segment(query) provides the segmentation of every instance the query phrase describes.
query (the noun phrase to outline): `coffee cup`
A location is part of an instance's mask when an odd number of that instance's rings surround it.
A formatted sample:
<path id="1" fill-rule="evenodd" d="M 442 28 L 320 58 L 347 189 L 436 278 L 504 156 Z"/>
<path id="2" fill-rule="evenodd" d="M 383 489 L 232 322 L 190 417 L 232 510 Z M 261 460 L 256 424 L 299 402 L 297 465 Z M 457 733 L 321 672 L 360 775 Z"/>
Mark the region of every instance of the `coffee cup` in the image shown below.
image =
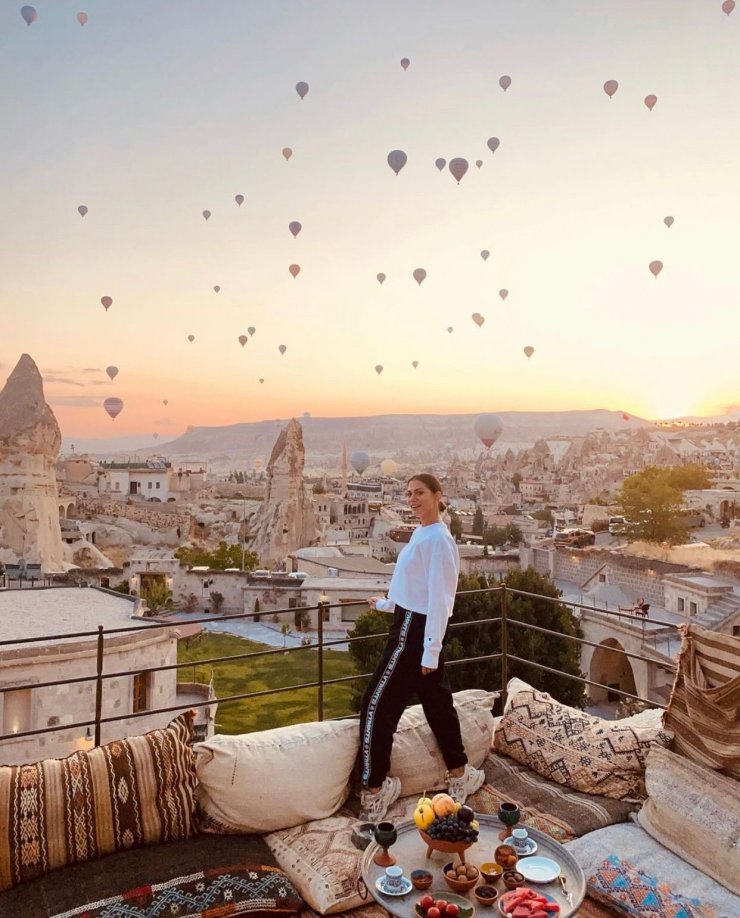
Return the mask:
<path id="1" fill-rule="evenodd" d="M 397 865 L 386 867 L 384 886 L 391 891 L 400 891 L 403 887 L 403 871 L 401 867 Z"/>
<path id="2" fill-rule="evenodd" d="M 529 847 L 529 838 L 527 830 L 523 828 L 516 828 L 512 830 L 513 846 L 517 852 L 521 853 L 527 851 Z"/>

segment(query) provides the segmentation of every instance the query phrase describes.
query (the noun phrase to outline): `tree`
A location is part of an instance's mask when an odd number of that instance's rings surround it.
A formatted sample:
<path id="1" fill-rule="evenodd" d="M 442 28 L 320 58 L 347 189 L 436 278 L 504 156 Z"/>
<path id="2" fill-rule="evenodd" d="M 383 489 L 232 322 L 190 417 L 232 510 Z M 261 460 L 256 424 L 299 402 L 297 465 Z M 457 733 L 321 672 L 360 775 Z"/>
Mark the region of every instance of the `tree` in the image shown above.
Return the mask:
<path id="1" fill-rule="evenodd" d="M 215 591 L 209 593 L 214 612 L 218 613 L 222 607 L 225 599 L 224 595 L 221 592 Z"/>
<path id="2" fill-rule="evenodd" d="M 154 612 L 163 609 L 168 609 L 172 607 L 172 591 L 167 588 L 165 583 L 159 580 L 153 580 L 149 579 L 144 582 L 141 592 L 141 596 L 146 602 L 150 610 Z"/>
<path id="3" fill-rule="evenodd" d="M 258 615 L 260 612 L 260 603 L 259 598 L 255 598 L 253 610 L 253 615 Z"/>
<path id="4" fill-rule="evenodd" d="M 463 534 L 462 522 L 459 516 L 453 510 L 449 510 L 450 520 L 450 532 L 456 542 L 459 542 Z"/>
<path id="5" fill-rule="evenodd" d="M 188 612 L 193 612 L 197 609 L 198 599 L 195 593 L 190 592 L 187 597 L 185 603 L 185 607 Z"/>
<path id="6" fill-rule="evenodd" d="M 205 566 L 215 570 L 224 570 L 228 568 L 242 569 L 242 546 L 238 543 L 228 543 L 222 540 L 214 552 L 209 552 L 195 548 L 190 548 L 183 546 L 175 550 L 174 556 L 183 563 L 189 566 Z M 259 559 L 255 552 L 244 548 L 244 570 L 255 570 L 259 565 Z"/>
<path id="7" fill-rule="evenodd" d="M 519 492 L 520 486 L 523 477 L 520 472 L 515 472 L 512 476 L 512 483 L 517 493 Z"/>
<path id="8" fill-rule="evenodd" d="M 125 595 L 130 595 L 131 592 L 129 582 L 127 581 L 122 581 L 111 589 L 114 590 Z"/>
<path id="9" fill-rule="evenodd" d="M 321 495 L 326 494 L 326 490 L 321 482 L 317 482 L 312 489 L 313 494 L 317 495 Z"/>
<path id="10" fill-rule="evenodd" d="M 693 489 L 698 490 L 712 488 L 712 483 L 707 471 L 704 467 L 697 464 L 688 464 L 684 466 L 677 466 L 663 470 L 669 484 L 682 491 L 689 489 Z"/>
<path id="11" fill-rule="evenodd" d="M 291 625 L 287 622 L 283 622 L 280 627 L 280 629 L 283 639 L 283 648 L 286 648 L 287 637 L 291 634 L 292 630 Z"/>
<path id="12" fill-rule="evenodd" d="M 482 536 L 485 529 L 485 522 L 482 510 L 480 506 L 477 506 L 473 520 L 472 529 L 473 534 L 477 536 Z"/>
<path id="13" fill-rule="evenodd" d="M 385 643 L 385 638 L 370 639 L 349 644 L 349 653 L 358 674 L 372 673 L 380 660 Z M 369 636 L 388 632 L 392 619 L 391 614 L 372 609 L 358 617 L 354 628 L 347 632 L 349 638 Z M 352 696 L 351 703 L 354 710 L 359 711 L 362 697 L 367 680 L 353 680 L 352 685 Z"/>
<path id="14" fill-rule="evenodd" d="M 508 541 L 506 530 L 501 527 L 494 526 L 486 529 L 483 535 L 484 544 L 489 544 L 495 547 L 499 547 Z"/>
<path id="15" fill-rule="evenodd" d="M 506 541 L 518 546 L 523 540 L 523 533 L 519 526 L 512 522 L 509 522 L 504 529 L 507 537 Z"/>
<path id="16" fill-rule="evenodd" d="M 530 515 L 532 518 L 537 520 L 549 522 L 551 525 L 553 521 L 553 515 L 551 510 L 547 509 L 533 511 Z"/>
<path id="17" fill-rule="evenodd" d="M 627 521 L 627 532 L 631 539 L 652 542 L 667 542 L 671 544 L 678 544 L 688 541 L 689 537 L 685 519 L 682 514 L 682 491 L 671 482 L 677 479 L 671 474 L 676 470 L 654 467 L 649 467 L 625 479 L 620 497 L 620 508 Z"/>

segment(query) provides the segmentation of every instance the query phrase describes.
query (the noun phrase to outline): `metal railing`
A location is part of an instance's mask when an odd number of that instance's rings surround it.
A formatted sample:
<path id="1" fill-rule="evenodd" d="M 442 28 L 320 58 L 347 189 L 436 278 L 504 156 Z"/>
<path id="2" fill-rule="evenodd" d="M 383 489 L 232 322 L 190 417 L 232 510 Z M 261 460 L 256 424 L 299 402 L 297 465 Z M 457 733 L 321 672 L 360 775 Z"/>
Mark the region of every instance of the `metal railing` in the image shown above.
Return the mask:
<path id="1" fill-rule="evenodd" d="M 231 662 L 312 650 L 317 652 L 316 680 L 297 684 L 236 694 L 189 704 L 193 708 L 203 708 L 300 690 L 316 689 L 317 720 L 324 720 L 324 687 L 370 678 L 371 672 L 328 679 L 324 676 L 324 651 L 333 647 L 386 638 L 389 632 L 327 640 L 324 636 L 324 619 L 331 609 L 367 605 L 366 600 L 332 603 L 323 599 L 317 605 L 283 609 L 259 613 L 247 612 L 219 615 L 218 622 L 249 619 L 258 621 L 266 616 L 317 611 L 316 641 L 288 648 L 282 647 L 132 670 L 105 671 L 105 640 L 116 636 L 146 633 L 156 629 L 177 629 L 178 625 L 213 623 L 213 615 L 181 621 L 142 620 L 137 625 L 106 629 L 101 625 L 94 631 L 82 631 L 0 641 L 0 649 L 75 639 L 92 638 L 95 643 L 95 674 L 17 685 L 0 686 L 0 695 L 20 689 L 43 689 L 95 681 L 94 719 L 0 735 L 0 742 L 61 732 L 94 728 L 94 746 L 101 745 L 101 725 L 135 718 L 183 711 L 184 704 L 103 716 L 104 687 L 107 681 L 132 676 Z M 632 616 L 565 599 L 519 590 L 501 584 L 493 587 L 457 592 L 458 597 L 499 594 L 498 616 L 450 622 L 450 632 L 469 627 L 499 626 L 499 651 L 492 653 L 446 661 L 445 666 L 452 667 L 477 662 L 500 660 L 501 700 L 505 705 L 510 661 L 562 677 L 655 707 L 665 708 L 662 703 L 516 655 L 510 651 L 511 629 L 521 629 L 596 648 L 606 645 L 523 621 L 511 615 L 509 606 L 513 597 L 556 603 L 581 612 L 593 612 L 635 620 Z M 628 658 L 658 665 L 672 672 L 676 668 L 669 660 L 661 661 L 608 645 L 608 651 Z M 677 623 L 648 618 L 647 622 L 677 629 Z"/>

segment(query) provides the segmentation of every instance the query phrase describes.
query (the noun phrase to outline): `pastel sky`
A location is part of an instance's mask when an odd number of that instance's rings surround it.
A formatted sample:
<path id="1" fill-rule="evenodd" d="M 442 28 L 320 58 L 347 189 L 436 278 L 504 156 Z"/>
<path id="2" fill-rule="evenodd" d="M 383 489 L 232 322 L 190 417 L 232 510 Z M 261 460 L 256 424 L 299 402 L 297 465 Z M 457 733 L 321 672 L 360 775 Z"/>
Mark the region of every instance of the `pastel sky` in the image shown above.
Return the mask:
<path id="1" fill-rule="evenodd" d="M 0 2 L 0 171 L 3 190 L 0 214 L 0 375 L 6 376 L 24 350 L 37 361 L 64 435 L 109 436 L 157 431 L 167 439 L 189 426 L 292 416 L 611 408 L 650 418 L 720 413 L 740 401 L 740 225 L 740 9 L 726 17 L 718 0 L 188 0 L 37 0 L 38 19 L 28 28 L 15 1 Z M 460 184 L 433 162 L 458 156 L 471 164 Z M 397 178 L 385 161 L 392 149 L 404 149 L 409 161 Z M 124 411 L 113 423 L 101 407 L 108 395 L 123 398 Z M 608 78 L 620 81 L 613 99 L 601 89 Z M 236 339 L 251 326 L 257 331 L 243 349 Z M 665 263 L 657 280 L 647 268 L 653 259 Z M 293 87 L 302 79 L 311 87 L 302 101 Z M 502 141 L 494 156 L 485 145 L 491 135 Z M 411 275 L 419 266 L 428 272 L 420 287 Z M 304 227 L 296 239 L 287 230 L 294 219 Z M 652 112 L 642 100 L 652 92 L 659 98 Z M 84 28 L 74 18 L 81 8 L 90 15 Z M 120 369 L 113 383 L 104 374 L 108 364 Z M 505 93 L 497 83 L 503 73 L 513 81 Z M 291 263 L 302 265 L 297 280 L 287 272 Z"/>

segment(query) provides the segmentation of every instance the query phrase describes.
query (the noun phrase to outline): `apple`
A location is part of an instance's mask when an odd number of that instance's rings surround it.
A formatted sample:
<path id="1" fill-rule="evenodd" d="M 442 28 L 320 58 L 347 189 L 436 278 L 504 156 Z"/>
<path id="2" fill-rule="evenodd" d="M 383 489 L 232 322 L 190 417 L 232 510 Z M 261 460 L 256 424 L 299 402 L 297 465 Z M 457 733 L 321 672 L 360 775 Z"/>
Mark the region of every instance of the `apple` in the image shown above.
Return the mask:
<path id="1" fill-rule="evenodd" d="M 424 803 L 420 801 L 414 810 L 413 814 L 413 818 L 416 825 L 420 830 L 424 831 L 429 828 L 436 818 L 435 812 L 430 803 Z"/>
<path id="2" fill-rule="evenodd" d="M 460 910 L 458 905 L 454 903 L 448 903 L 445 909 L 445 915 L 448 918 L 457 918 Z"/>
<path id="3" fill-rule="evenodd" d="M 428 918 L 441 918 L 441 911 L 435 906 L 433 906 L 428 909 L 426 913 Z"/>
<path id="4" fill-rule="evenodd" d="M 435 906 L 441 913 L 445 913 L 444 912 L 448 904 L 446 900 L 439 899 L 434 902 Z"/>
<path id="5" fill-rule="evenodd" d="M 429 894 L 422 896 L 419 902 L 420 907 L 425 911 L 434 906 L 435 901 L 433 897 Z"/>

